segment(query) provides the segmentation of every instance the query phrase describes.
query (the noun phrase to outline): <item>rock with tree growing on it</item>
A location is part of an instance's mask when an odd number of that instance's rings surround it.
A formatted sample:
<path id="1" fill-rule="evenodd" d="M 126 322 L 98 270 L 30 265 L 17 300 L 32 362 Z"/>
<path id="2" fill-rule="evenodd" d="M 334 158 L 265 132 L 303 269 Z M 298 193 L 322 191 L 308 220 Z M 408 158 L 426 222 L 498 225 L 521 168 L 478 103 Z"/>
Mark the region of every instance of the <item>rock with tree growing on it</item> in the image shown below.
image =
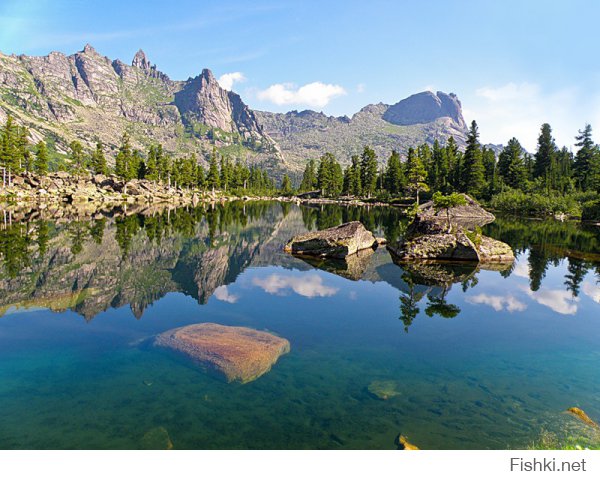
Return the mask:
<path id="1" fill-rule="evenodd" d="M 392 255 L 398 260 L 402 261 L 417 260 L 444 260 L 473 262 L 512 263 L 514 259 L 514 254 L 510 246 L 500 241 L 482 235 L 480 227 L 496 219 L 493 215 L 485 210 L 471 198 L 466 195 L 454 194 L 446 196 L 436 193 L 433 200 L 423 205 L 408 228 L 406 236 L 401 241 L 387 246 Z"/>
<path id="2" fill-rule="evenodd" d="M 338 226 L 315 232 L 310 232 L 300 235 L 294 237 L 285 245 L 284 250 L 289 253 L 300 255 L 307 255 L 320 257 L 341 258 L 345 258 L 362 250 L 373 249 L 377 244 L 377 240 L 370 231 L 366 229 L 362 223 L 358 221 L 352 221 Z"/>

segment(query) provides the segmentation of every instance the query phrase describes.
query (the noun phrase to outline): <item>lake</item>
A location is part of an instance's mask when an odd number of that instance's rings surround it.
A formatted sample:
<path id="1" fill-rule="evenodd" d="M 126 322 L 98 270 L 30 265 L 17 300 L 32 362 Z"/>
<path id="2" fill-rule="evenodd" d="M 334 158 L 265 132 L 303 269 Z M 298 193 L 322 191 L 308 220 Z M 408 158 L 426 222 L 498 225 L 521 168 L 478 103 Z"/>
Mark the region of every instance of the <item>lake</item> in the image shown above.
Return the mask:
<path id="1" fill-rule="evenodd" d="M 499 218 L 483 232 L 512 246 L 518 259 L 509 270 L 430 264 L 396 265 L 384 248 L 349 263 L 309 262 L 285 254 L 281 248 L 293 235 L 355 219 L 389 241 L 403 234 L 407 222 L 396 209 L 322 206 L 317 207 L 256 201 L 122 216 L 97 216 L 92 220 L 47 221 L 39 219 L 4 224 L 0 231 L 0 449 L 126 449 L 149 448 L 201 449 L 394 449 L 400 433 L 421 449 L 488 449 L 529 448 L 543 440 L 597 442 L 594 431 L 564 412 L 568 407 L 579 406 L 593 419 L 600 420 L 600 229 L 567 222 Z M 247 384 L 229 383 L 166 351 L 150 346 L 153 336 L 176 327 L 205 322 L 265 330 L 287 339 L 292 347 L 267 373 Z"/>

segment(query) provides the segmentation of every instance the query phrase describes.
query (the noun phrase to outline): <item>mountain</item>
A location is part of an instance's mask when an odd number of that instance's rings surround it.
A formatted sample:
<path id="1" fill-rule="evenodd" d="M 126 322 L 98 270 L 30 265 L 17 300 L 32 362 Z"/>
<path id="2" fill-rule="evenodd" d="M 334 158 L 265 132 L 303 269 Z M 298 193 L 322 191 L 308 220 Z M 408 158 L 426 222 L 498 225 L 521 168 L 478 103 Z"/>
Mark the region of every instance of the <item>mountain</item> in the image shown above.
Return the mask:
<path id="1" fill-rule="evenodd" d="M 35 142 L 43 138 L 58 155 L 67 153 L 69 143 L 77 138 L 90 150 L 99 139 L 114 156 L 124 131 L 129 133 L 133 146 L 145 152 L 152 143 L 161 143 L 167 152 L 184 155 L 194 153 L 206 162 L 214 146 L 224 155 L 260 164 L 278 178 L 285 172 L 300 173 L 308 158 L 317 158 L 327 151 L 334 153 L 342 163 L 348 163 L 351 155 L 359 153 L 365 144 L 374 147 L 381 159 L 386 159 L 393 148 L 405 154 L 408 147 L 437 139 L 443 143 L 452 134 L 460 146 L 464 145 L 467 131 L 460 102 L 454 94 L 423 92 L 409 97 L 393 105 L 369 104 L 351 117 L 334 117 L 308 110 L 300 112 L 272 113 L 251 110 L 238 94 L 221 88 L 210 70 L 204 69 L 198 76 L 182 81 L 172 80 L 153 65 L 142 50 L 136 53 L 130 65 L 103 56 L 87 44 L 82 51 L 68 56 L 57 51 L 44 56 L 8 55 L 0 54 L 0 125 L 10 113 L 19 124 L 29 127 Z"/>
<path id="2" fill-rule="evenodd" d="M 4 122 L 8 113 L 30 128 L 34 141 L 45 137 L 58 153 L 64 153 L 70 141 L 78 139 L 90 147 L 99 139 L 112 151 L 119 145 L 123 132 L 129 132 L 134 147 L 146 150 L 151 143 L 161 142 L 168 152 L 184 154 L 195 153 L 206 159 L 215 144 L 222 152 L 236 157 L 269 164 L 272 168 L 285 167 L 285 163 L 275 143 L 264 131 L 253 113 L 236 93 L 221 88 L 209 69 L 204 69 L 197 77 L 182 81 L 174 81 L 155 67 L 141 50 L 136 53 L 131 65 L 102 56 L 89 44 L 83 50 L 69 56 L 55 51 L 44 57 L 7 55 L 0 54 L 0 122 Z"/>
<path id="3" fill-rule="evenodd" d="M 466 139 L 467 127 L 462 115 L 461 103 L 455 94 L 423 92 L 411 96 L 391 106 L 382 103 L 368 105 L 352 116 L 335 117 L 309 110 L 301 111 L 293 111 L 283 114 L 256 111 L 256 115 L 270 137 L 276 140 L 289 163 L 305 163 L 307 158 L 317 158 L 328 150 L 344 163 L 348 163 L 350 156 L 361 152 L 365 144 L 373 147 L 380 158 L 386 159 L 393 148 L 404 154 L 408 148 L 426 142 L 432 144 L 436 139 L 443 144 L 452 134 L 460 147 L 464 147 Z"/>

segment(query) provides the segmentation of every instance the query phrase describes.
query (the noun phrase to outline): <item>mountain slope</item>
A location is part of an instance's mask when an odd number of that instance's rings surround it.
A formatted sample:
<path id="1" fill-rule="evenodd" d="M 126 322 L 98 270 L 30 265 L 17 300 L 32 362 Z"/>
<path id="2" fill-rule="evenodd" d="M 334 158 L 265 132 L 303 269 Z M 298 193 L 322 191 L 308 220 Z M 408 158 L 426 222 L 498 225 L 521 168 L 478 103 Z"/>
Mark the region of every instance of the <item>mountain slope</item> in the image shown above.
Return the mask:
<path id="1" fill-rule="evenodd" d="M 292 163 L 304 162 L 309 158 L 317 158 L 328 150 L 344 163 L 348 163 L 351 155 L 360 153 L 365 144 L 373 147 L 381 159 L 387 158 L 393 148 L 404 154 L 408 148 L 426 142 L 432 144 L 436 139 L 443 144 L 451 134 L 460 146 L 464 146 L 467 129 L 462 113 L 460 102 L 454 94 L 422 92 L 399 102 L 392 106 L 381 103 L 368 105 L 351 117 L 335 117 L 308 110 L 300 112 L 294 111 L 283 114 L 256 111 L 258 118 L 269 135 L 278 142 L 285 157 Z"/>
<path id="2" fill-rule="evenodd" d="M 167 151 L 180 154 L 193 153 L 206 157 L 214 145 L 224 152 L 239 158 L 271 163 L 274 168 L 284 162 L 274 141 L 267 136 L 253 114 L 237 94 L 221 88 L 211 72 L 205 68 L 199 76 L 183 81 L 174 81 L 151 64 L 141 49 L 135 56 L 131 65 L 102 56 L 87 44 L 83 51 L 68 56 L 54 51 L 45 57 L 14 56 L 0 55 L 0 123 L 11 113 L 19 122 L 31 128 L 34 140 L 45 137 L 54 140 L 57 151 L 65 151 L 69 142 L 77 138 L 91 147 L 98 139 L 113 150 L 117 147 L 124 131 L 128 131 L 135 147 L 145 149 L 152 143 L 161 142 Z"/>

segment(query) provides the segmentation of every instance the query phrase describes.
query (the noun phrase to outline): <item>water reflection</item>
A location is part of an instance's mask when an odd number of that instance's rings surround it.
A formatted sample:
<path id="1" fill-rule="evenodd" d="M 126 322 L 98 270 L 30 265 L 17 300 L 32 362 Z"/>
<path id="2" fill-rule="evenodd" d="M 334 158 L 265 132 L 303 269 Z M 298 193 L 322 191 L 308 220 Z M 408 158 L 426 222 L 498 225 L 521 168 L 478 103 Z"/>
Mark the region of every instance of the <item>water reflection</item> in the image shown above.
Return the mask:
<path id="1" fill-rule="evenodd" d="M 40 307 L 60 311 L 72 309 L 90 320 L 99 313 L 113 307 L 129 305 L 136 318 L 141 318 L 147 306 L 171 292 L 183 292 L 204 305 L 212 295 L 222 302 L 233 304 L 240 298 L 227 288 L 247 267 L 279 265 L 301 271 L 315 268 L 355 281 L 386 282 L 399 290 L 400 318 L 407 330 L 421 311 L 430 317 L 452 318 L 460 314 L 462 308 L 446 299 L 456 286 L 462 291 L 466 302 L 473 305 L 486 305 L 496 311 L 518 312 L 526 309 L 528 299 L 564 315 L 574 315 L 578 310 L 580 292 L 600 303 L 600 291 L 595 281 L 586 278 L 587 273 L 600 274 L 600 229 L 552 221 L 528 221 L 501 218 L 486 227 L 484 233 L 511 244 L 519 259 L 514 265 L 486 267 L 496 269 L 501 277 L 527 278 L 529 283 L 500 296 L 497 292 L 466 293 L 478 284 L 481 268 L 475 265 L 416 262 L 394 265 L 385 252 L 363 252 L 343 260 L 296 258 L 281 253 L 281 246 L 292 236 L 308 229 L 325 228 L 352 220 L 359 220 L 376 233 L 392 241 L 401 236 L 406 227 L 406 221 L 397 210 L 387 208 L 343 207 L 335 205 L 305 206 L 267 202 L 240 202 L 192 208 L 134 213 L 114 212 L 83 220 L 75 218 L 52 222 L 38 218 L 9 223 L 0 228 L 0 276 L 1 312 Z M 321 276 L 308 273 L 304 276 L 274 274 L 266 278 L 254 278 L 255 286 L 275 295 L 294 293 L 308 298 L 333 296 L 338 290 L 326 284 Z M 562 285 L 543 285 L 549 266 L 558 267 L 562 262 L 567 263 Z"/>

